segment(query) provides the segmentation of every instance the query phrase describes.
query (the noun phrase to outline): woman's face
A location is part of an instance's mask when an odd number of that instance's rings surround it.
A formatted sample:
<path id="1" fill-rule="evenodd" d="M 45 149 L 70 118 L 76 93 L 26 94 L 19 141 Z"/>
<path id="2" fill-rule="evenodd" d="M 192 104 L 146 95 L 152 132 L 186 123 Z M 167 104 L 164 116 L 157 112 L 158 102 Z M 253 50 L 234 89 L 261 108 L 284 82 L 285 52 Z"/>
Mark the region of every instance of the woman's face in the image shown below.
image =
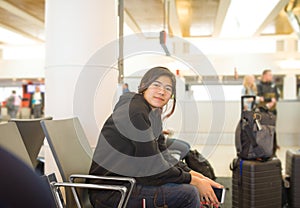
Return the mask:
<path id="1" fill-rule="evenodd" d="M 169 76 L 161 76 L 152 83 L 144 92 L 144 97 L 149 104 L 150 104 L 152 108 L 161 108 L 168 103 L 168 102 L 172 95 L 172 82 Z"/>
<path id="2" fill-rule="evenodd" d="M 254 76 L 250 76 L 248 80 L 249 85 L 252 86 L 255 82 L 255 77 Z"/>

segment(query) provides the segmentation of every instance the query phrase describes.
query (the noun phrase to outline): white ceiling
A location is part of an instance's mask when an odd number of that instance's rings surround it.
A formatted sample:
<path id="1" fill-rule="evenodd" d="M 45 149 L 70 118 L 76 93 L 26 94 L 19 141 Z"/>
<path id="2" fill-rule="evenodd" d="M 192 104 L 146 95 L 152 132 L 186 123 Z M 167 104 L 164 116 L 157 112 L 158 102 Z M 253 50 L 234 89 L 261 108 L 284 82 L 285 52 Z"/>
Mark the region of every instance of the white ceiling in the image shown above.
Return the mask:
<path id="1" fill-rule="evenodd" d="M 125 21 L 132 31 L 145 34 L 149 32 L 159 33 L 161 30 L 165 30 L 171 36 L 176 36 L 186 38 L 220 38 L 224 37 L 229 38 L 289 35 L 297 33 L 298 25 L 292 25 L 292 17 L 296 17 L 300 10 L 297 0 L 149 0 L 145 1 L 137 0 L 124 0 Z M 44 43 L 44 14 L 45 0 L 0 0 L 0 44 Z M 2 30 L 7 30 L 11 33 L 4 36 Z M 286 10 L 292 11 L 287 13 Z M 18 38 L 12 36 L 19 36 Z M 293 16 L 288 14 L 294 14 Z"/>

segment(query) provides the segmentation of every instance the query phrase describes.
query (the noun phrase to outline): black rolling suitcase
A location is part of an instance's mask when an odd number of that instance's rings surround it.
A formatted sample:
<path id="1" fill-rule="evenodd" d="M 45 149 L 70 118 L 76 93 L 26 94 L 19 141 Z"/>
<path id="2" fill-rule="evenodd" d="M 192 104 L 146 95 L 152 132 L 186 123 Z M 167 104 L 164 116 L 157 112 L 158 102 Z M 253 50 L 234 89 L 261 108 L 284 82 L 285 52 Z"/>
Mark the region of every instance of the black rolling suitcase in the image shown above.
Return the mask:
<path id="1" fill-rule="evenodd" d="M 300 208 L 300 160 L 300 151 L 296 151 L 288 150 L 286 153 L 286 174 L 289 178 L 288 200 L 289 207 L 294 208 Z"/>
<path id="2" fill-rule="evenodd" d="M 273 158 L 267 161 L 262 162 L 260 161 L 244 160 L 237 158 L 233 161 L 232 172 L 233 170 L 232 185 L 232 208 L 281 208 L 282 200 L 281 202 L 282 194 L 282 182 L 281 165 L 281 161 L 277 158 Z"/>

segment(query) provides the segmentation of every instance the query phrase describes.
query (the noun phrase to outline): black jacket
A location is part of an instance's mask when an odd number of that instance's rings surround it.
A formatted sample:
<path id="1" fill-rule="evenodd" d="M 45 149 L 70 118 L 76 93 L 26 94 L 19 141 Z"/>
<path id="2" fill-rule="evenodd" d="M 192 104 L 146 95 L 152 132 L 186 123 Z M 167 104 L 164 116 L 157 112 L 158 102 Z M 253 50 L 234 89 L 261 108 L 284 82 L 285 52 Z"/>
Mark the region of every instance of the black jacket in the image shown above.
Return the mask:
<path id="1" fill-rule="evenodd" d="M 162 128 L 161 113 L 159 109 L 153 111 L 150 106 L 141 94 L 131 93 L 126 93 L 120 97 L 111 116 L 106 121 L 103 127 L 94 153 L 93 160 L 89 173 L 93 175 L 115 175 L 134 177 L 139 185 L 152 185 L 156 186 L 168 183 L 190 183 L 191 179 L 190 170 L 185 164 L 176 160 L 169 154 L 165 144 L 165 138 L 162 133 Z"/>
<path id="2" fill-rule="evenodd" d="M 272 98 L 275 98 L 277 102 L 280 96 L 280 93 L 278 87 L 274 84 L 276 83 L 270 82 L 260 82 L 257 86 L 257 95 L 261 97 L 264 97 L 264 102 L 259 104 L 261 105 L 265 105 L 270 102 L 271 102 Z M 277 113 L 276 108 L 276 106 L 269 110 L 275 114 Z"/>

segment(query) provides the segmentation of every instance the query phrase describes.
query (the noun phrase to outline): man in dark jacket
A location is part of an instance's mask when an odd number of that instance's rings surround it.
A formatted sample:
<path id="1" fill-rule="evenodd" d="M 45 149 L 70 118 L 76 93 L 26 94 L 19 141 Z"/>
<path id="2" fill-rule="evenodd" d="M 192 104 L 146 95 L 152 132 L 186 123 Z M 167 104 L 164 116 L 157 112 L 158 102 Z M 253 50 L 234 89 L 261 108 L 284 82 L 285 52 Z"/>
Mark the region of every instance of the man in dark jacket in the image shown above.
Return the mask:
<path id="1" fill-rule="evenodd" d="M 259 97 L 259 105 L 262 106 L 267 107 L 271 113 L 272 112 L 275 115 L 277 115 L 277 111 L 276 106 L 278 100 L 280 96 L 280 92 L 278 88 L 273 81 L 272 71 L 269 69 L 263 70 L 261 82 L 257 85 L 257 94 Z M 275 130 L 274 139 L 274 147 L 273 151 L 275 156 L 276 150 L 276 149 L 280 149 L 277 143 L 276 132 Z"/>
<path id="2" fill-rule="evenodd" d="M 276 104 L 280 96 L 280 93 L 278 88 L 273 81 L 272 71 L 269 69 L 263 70 L 261 82 L 257 85 L 257 94 L 259 97 L 259 104 L 264 106 L 268 108 L 270 111 L 276 115 L 277 115 Z"/>

